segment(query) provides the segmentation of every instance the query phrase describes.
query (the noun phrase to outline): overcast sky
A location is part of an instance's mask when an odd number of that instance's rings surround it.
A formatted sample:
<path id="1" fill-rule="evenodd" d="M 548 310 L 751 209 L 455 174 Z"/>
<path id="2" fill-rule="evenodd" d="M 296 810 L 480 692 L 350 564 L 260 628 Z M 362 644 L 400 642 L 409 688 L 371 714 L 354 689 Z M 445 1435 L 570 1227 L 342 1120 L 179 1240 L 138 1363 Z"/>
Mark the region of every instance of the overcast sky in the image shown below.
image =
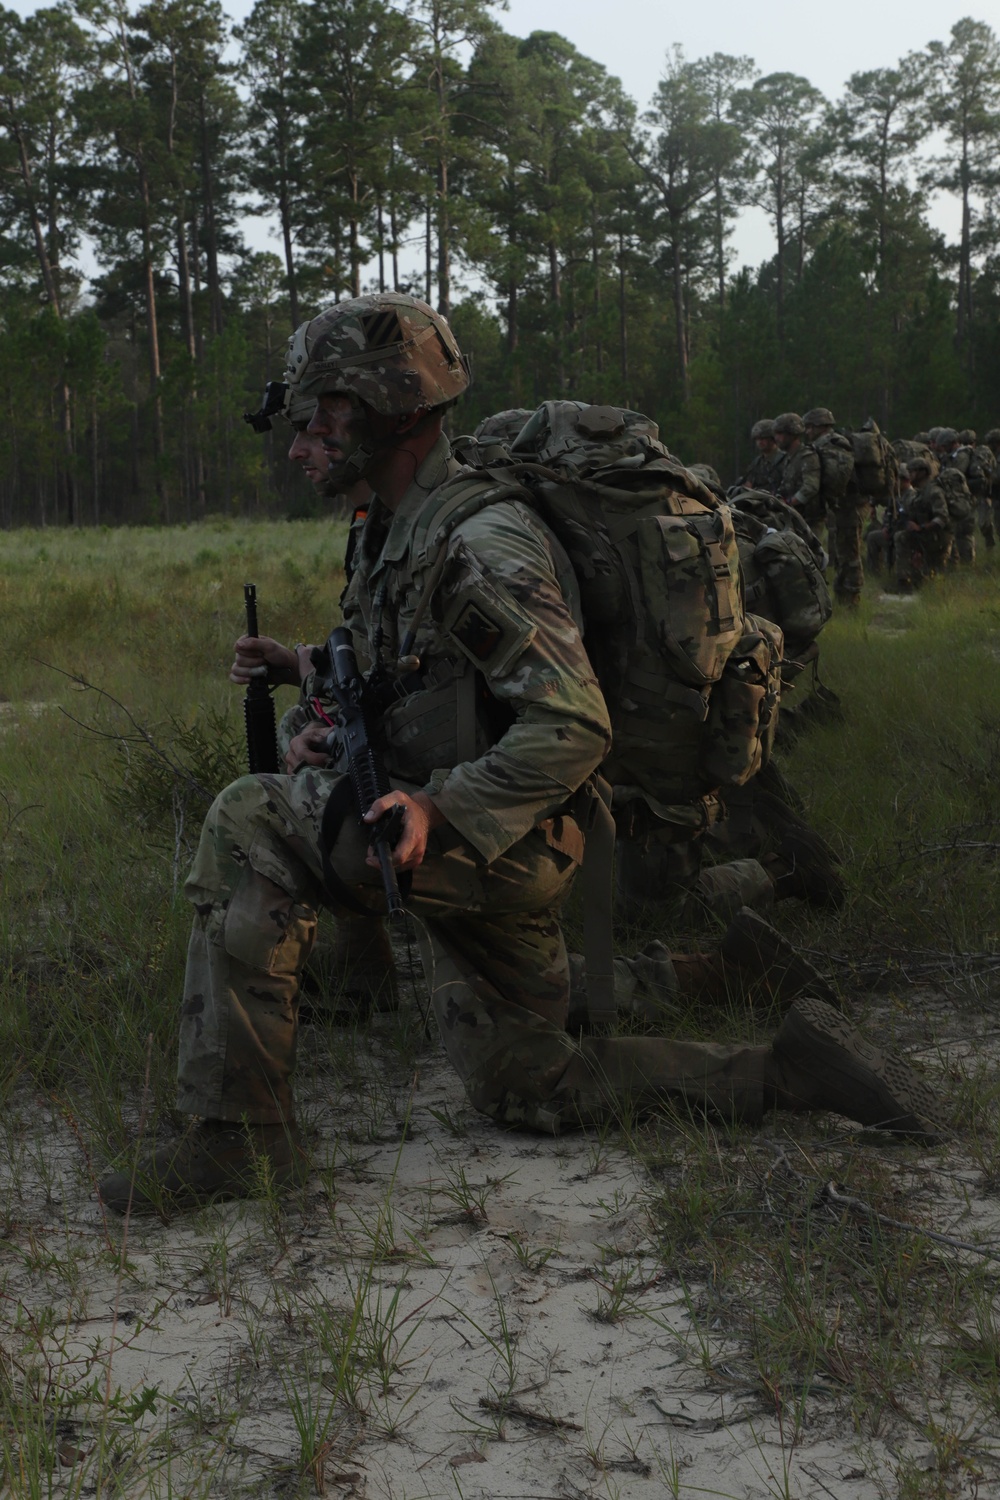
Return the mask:
<path id="1" fill-rule="evenodd" d="M 808 6 L 800 0 L 704 0 L 675 6 L 663 0 L 510 0 L 506 11 L 496 12 L 505 29 L 520 36 L 541 29 L 561 32 L 582 52 L 602 62 L 643 108 L 647 105 L 663 71 L 666 53 L 679 43 L 690 60 L 718 51 L 751 57 L 763 72 L 789 71 L 803 74 L 830 99 L 837 99 L 851 73 L 894 65 L 909 52 L 923 47 L 931 40 L 946 40 L 954 22 L 969 14 L 992 25 L 1000 24 L 1000 0 L 974 0 L 974 8 L 952 0 L 908 0 L 907 6 L 852 0 Z M 734 241 L 738 262 L 757 264 L 773 252 L 773 240 L 762 212 L 753 210 L 744 215 Z M 958 231 L 958 212 L 950 199 L 941 196 L 931 207 L 933 221 L 953 237 Z M 255 246 L 279 249 L 263 225 L 248 226 L 248 237 Z M 240 20 L 252 9 L 252 0 L 223 0 L 225 11 Z M 31 0 L 8 0 L 23 15 L 38 8 Z"/>

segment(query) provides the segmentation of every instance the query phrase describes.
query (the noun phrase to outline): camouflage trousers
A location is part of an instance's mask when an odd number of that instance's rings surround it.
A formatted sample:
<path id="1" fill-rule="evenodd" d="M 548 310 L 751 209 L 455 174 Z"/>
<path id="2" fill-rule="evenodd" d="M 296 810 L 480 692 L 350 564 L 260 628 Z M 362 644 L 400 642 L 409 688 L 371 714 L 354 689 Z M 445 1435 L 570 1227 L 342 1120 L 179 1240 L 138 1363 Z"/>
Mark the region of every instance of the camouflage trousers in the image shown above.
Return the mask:
<path id="1" fill-rule="evenodd" d="M 901 528 L 894 536 L 894 564 L 896 581 L 903 585 L 917 586 L 943 566 L 951 551 L 951 536 L 936 530 L 913 532 Z"/>
<path id="2" fill-rule="evenodd" d="M 569 999 L 569 966 L 557 913 L 576 873 L 583 840 L 573 819 L 559 818 L 533 831 L 490 865 L 484 865 L 446 824 L 431 835 L 427 857 L 415 874 L 408 906 L 422 928 L 421 957 L 444 1047 L 475 1108 L 502 1124 L 558 1132 L 673 1098 L 729 1118 L 759 1119 L 763 1109 L 768 1047 L 690 1043 L 654 1037 L 570 1037 L 565 1030 Z M 292 1118 L 299 978 L 314 941 L 319 905 L 332 904 L 324 889 L 320 833 L 326 801 L 341 778 L 336 773 L 307 770 L 295 776 L 246 776 L 225 789 L 208 813 L 186 891 L 195 908 L 182 1003 L 178 1103 L 182 1111 L 210 1118 L 270 1123 Z M 365 864 L 366 837 L 352 817 L 345 822 L 328 856 L 335 875 L 375 912 L 382 907 L 379 874 Z"/>
<path id="3" fill-rule="evenodd" d="M 748 905 L 763 913 L 772 910 L 774 903 L 774 883 L 756 858 L 744 858 L 714 865 L 702 864 L 707 842 L 701 837 L 679 841 L 660 836 L 655 828 L 636 838 L 619 838 L 616 847 L 616 884 L 618 909 L 626 920 L 635 920 L 655 909 L 656 915 L 688 924 L 706 911 L 728 922 L 741 906 Z"/>
<path id="4" fill-rule="evenodd" d="M 976 556 L 975 516 L 970 516 L 952 521 L 952 547 L 946 560 L 951 567 L 974 564 Z"/>
<path id="5" fill-rule="evenodd" d="M 868 501 L 861 499 L 854 501 L 846 499 L 828 513 L 828 548 L 833 575 L 833 585 L 836 596 L 841 599 L 854 599 L 861 593 L 864 581 L 862 554 L 862 522 L 868 510 Z"/>
<path id="6" fill-rule="evenodd" d="M 996 545 L 996 522 L 994 500 L 989 496 L 981 496 L 976 499 L 976 515 L 979 528 L 987 547 L 992 547 Z"/>

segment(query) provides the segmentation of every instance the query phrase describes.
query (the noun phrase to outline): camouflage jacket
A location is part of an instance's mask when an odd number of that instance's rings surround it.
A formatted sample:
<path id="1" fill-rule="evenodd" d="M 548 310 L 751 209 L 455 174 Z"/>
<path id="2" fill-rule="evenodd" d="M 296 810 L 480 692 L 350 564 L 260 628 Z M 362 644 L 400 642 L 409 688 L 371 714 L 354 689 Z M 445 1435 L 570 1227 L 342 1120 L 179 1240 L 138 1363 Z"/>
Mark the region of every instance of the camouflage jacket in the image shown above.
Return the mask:
<path id="1" fill-rule="evenodd" d="M 741 481 L 742 486 L 749 490 L 755 490 L 777 495 L 781 493 L 780 489 L 785 463 L 786 455 L 779 449 L 773 454 L 757 453 Z"/>
<path id="2" fill-rule="evenodd" d="M 801 441 L 797 449 L 784 455 L 785 460 L 780 482 L 780 495 L 800 509 L 810 522 L 822 508 L 820 500 L 821 480 L 821 470 L 820 459 L 814 447 Z"/>
<path id="3" fill-rule="evenodd" d="M 371 506 L 355 556 L 355 569 L 343 601 L 344 614 L 363 670 L 377 663 L 385 671 L 383 726 L 389 775 L 425 789 L 463 839 L 490 863 L 534 827 L 554 818 L 607 753 L 610 743 L 609 714 L 581 639 L 576 584 L 566 554 L 519 490 L 463 519 L 450 531 L 445 565 L 413 644 L 420 668 L 400 676 L 399 650 L 437 556 L 419 544 L 430 517 L 440 513 L 440 486 L 465 471 L 451 457 L 443 436 L 419 469 L 394 514 L 377 501 Z"/>
<path id="4" fill-rule="evenodd" d="M 905 514 L 900 517 L 899 525 L 905 529 L 907 522 L 912 521 L 924 527 L 932 522 L 939 522 L 938 530 L 945 532 L 950 531 L 950 520 L 948 506 L 944 493 L 935 480 L 930 480 L 907 495 Z"/>

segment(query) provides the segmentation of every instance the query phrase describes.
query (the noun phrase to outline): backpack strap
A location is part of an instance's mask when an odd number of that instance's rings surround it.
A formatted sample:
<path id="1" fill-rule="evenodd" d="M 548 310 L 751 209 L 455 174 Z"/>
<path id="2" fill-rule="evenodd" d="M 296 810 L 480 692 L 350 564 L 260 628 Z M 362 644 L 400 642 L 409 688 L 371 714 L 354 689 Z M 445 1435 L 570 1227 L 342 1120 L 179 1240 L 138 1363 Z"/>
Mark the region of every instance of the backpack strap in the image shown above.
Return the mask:
<path id="1" fill-rule="evenodd" d="M 580 873 L 584 920 L 583 942 L 587 992 L 587 1012 L 594 1029 L 602 1031 L 611 1031 L 618 1015 L 614 988 L 613 887 L 613 875 L 616 826 L 611 810 L 612 788 L 598 773 L 593 773 L 577 794 L 587 798 L 581 817 L 585 836 L 584 856 Z"/>

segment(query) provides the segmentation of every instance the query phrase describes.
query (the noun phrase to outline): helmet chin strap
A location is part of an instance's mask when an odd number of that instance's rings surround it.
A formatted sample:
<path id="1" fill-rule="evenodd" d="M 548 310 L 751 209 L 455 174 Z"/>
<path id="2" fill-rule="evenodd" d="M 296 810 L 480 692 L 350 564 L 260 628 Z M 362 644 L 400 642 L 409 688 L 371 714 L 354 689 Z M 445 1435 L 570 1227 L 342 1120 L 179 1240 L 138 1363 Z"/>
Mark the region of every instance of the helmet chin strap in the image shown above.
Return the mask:
<path id="1" fill-rule="evenodd" d="M 376 442 L 369 433 L 366 437 L 360 438 L 349 454 L 338 466 L 339 473 L 335 476 L 331 476 L 333 482 L 339 481 L 344 482 L 345 491 L 360 480 L 366 478 L 373 463 L 382 455 L 401 448 L 398 429 L 382 442 Z"/>

